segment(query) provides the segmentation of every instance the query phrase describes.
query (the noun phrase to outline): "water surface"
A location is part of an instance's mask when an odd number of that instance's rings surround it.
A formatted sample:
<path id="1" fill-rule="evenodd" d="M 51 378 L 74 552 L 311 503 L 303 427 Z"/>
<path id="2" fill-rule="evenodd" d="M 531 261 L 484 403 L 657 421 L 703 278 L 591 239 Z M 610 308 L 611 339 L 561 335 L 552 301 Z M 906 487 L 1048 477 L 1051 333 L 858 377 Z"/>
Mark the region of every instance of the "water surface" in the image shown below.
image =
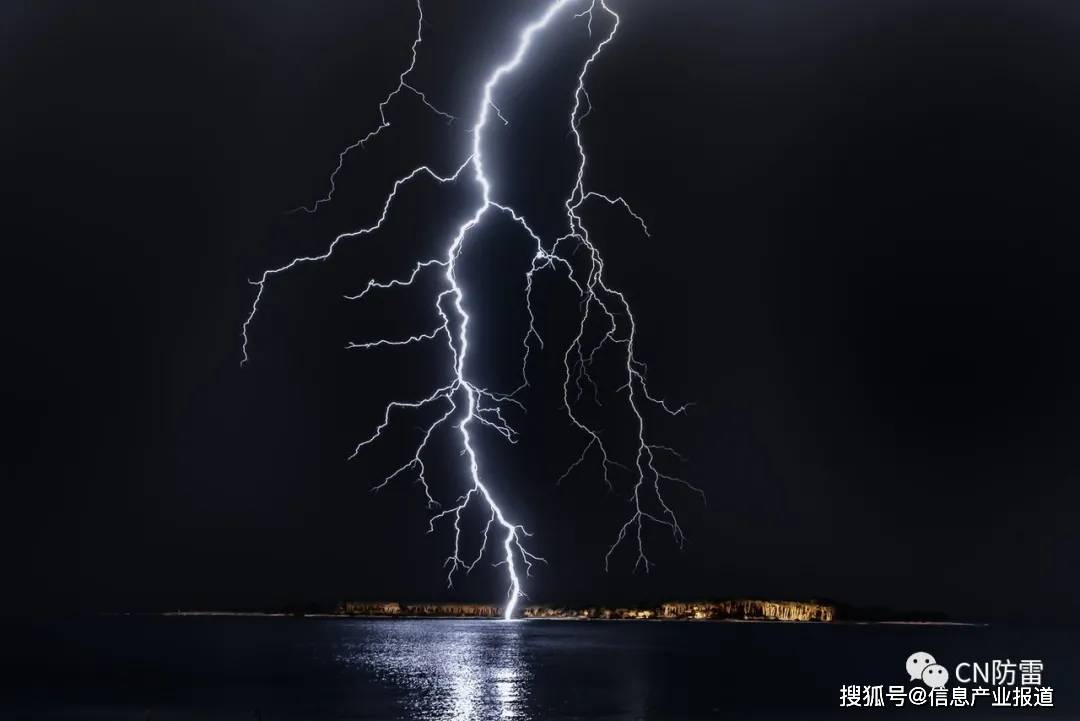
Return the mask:
<path id="1" fill-rule="evenodd" d="M 185 721 L 191 719 L 414 719 L 423 720 L 480 719 L 847 719 L 891 717 L 994 719 L 1080 718 L 1076 679 L 1080 678 L 1080 634 L 1076 628 L 682 622 L 413 620 L 367 620 L 236 617 L 112 617 L 6 623 L 0 701 L 0 718 Z M 840 687 L 845 684 L 910 684 L 903 672 L 904 659 L 915 650 L 926 650 L 950 667 L 963 660 L 1038 658 L 1045 662 L 1044 681 L 1055 688 L 1055 709 L 1023 709 L 840 709 Z"/>

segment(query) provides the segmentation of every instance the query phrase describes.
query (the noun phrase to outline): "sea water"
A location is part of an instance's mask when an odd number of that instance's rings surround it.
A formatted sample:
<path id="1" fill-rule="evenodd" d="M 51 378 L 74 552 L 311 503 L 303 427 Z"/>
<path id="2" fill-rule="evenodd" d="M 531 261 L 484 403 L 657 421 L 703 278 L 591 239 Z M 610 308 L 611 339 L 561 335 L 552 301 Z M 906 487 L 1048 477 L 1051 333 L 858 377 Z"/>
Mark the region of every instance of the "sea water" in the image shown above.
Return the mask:
<path id="1" fill-rule="evenodd" d="M 917 718 L 1006 719 L 1080 718 L 1080 632 L 1074 627 L 635 621 L 526 621 L 124 616 L 4 623 L 0 712 L 1 718 L 172 721 L 196 719 L 409 719 L 430 720 L 473 719 L 840 719 Z M 963 662 L 1034 659 L 1042 661 L 1042 684 L 1054 688 L 1054 707 L 994 708 L 987 697 L 974 707 L 841 708 L 842 687 L 854 685 L 914 686 L 903 666 L 914 651 L 930 652 L 947 669 Z"/>

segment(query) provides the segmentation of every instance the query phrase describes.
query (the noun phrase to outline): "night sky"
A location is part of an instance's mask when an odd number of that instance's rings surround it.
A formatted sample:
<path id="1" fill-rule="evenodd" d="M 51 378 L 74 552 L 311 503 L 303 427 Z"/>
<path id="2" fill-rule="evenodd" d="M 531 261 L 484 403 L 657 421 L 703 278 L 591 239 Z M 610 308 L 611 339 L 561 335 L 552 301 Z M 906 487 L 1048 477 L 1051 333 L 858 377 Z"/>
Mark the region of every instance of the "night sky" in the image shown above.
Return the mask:
<path id="1" fill-rule="evenodd" d="M 535 602 L 607 602 L 708 597 L 826 598 L 972 616 L 1065 617 L 1080 611 L 1080 484 L 1080 216 L 1076 212 L 1080 141 L 1080 10 L 1067 1 L 623 1 L 621 33 L 589 76 L 594 110 L 584 124 L 592 187 L 627 198 L 650 223 L 651 239 L 616 214 L 597 210 L 594 223 L 610 279 L 631 298 L 653 388 L 669 399 L 697 403 L 683 419 L 652 418 L 657 437 L 689 457 L 679 473 L 707 490 L 708 504 L 676 488 L 670 493 L 690 542 L 680 551 L 662 528 L 649 534 L 653 573 L 632 575 L 633 554 L 624 549 L 604 573 L 603 554 L 628 514 L 626 475 L 609 494 L 594 462 L 555 485 L 584 442 L 559 412 L 561 359 L 572 297 L 551 276 L 542 283 L 541 321 L 551 348 L 535 357 L 518 446 L 481 434 L 482 462 L 507 511 L 535 533 L 531 547 L 550 561 L 525 587 Z M 422 492 L 405 477 L 375 496 L 368 489 L 406 458 L 418 421 L 410 418 L 377 449 L 345 461 L 394 397 L 415 397 L 441 378 L 441 358 L 430 350 L 346 352 L 345 342 L 426 330 L 432 318 L 427 295 L 398 293 L 355 305 L 340 299 L 445 244 L 473 189 L 419 186 L 396 205 L 387 231 L 346 247 L 335 262 L 275 280 L 252 328 L 251 363 L 241 368 L 240 329 L 261 270 L 324 248 L 334 234 L 372 222 L 393 179 L 423 161 L 449 171 L 467 155 L 478 84 L 539 6 L 535 1 L 432 3 L 414 84 L 460 120 L 449 125 L 406 95 L 388 109 L 392 127 L 345 165 L 335 202 L 315 216 L 283 212 L 324 194 L 338 151 L 378 123 L 375 105 L 407 63 L 416 7 L 403 0 L 79 4 L 13 1 L 0 8 L 0 154 L 3 180 L 4 436 L 0 540 L 5 611 L 263 607 L 354 598 L 501 600 L 504 576 L 485 568 L 445 590 L 446 528 L 427 536 Z M 492 171 L 510 199 L 553 233 L 573 159 L 565 126 L 574 70 L 591 45 L 580 20 L 546 36 L 498 101 L 511 126 L 491 137 Z M 491 387 L 514 387 L 525 313 L 518 300 L 530 246 L 504 224 L 480 231 L 462 264 L 476 321 L 475 371 Z M 429 463 L 432 486 L 450 500 L 466 486 L 448 443 Z"/>

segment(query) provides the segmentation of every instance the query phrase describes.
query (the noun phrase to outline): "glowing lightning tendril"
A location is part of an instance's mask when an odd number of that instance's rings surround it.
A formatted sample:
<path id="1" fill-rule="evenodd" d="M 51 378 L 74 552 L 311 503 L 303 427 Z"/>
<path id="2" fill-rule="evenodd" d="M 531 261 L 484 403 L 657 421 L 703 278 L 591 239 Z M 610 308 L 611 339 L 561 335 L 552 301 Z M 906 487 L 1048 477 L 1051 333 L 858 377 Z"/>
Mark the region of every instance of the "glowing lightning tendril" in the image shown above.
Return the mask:
<path id="1" fill-rule="evenodd" d="M 485 81 L 472 134 L 472 153 L 451 175 L 440 175 L 427 166 L 419 166 L 395 182 L 375 223 L 367 227 L 338 235 L 323 254 L 296 258 L 285 265 L 262 272 L 250 313 L 242 326 L 243 362 L 247 362 L 248 331 L 270 279 L 301 264 L 329 259 L 340 242 L 380 230 L 401 187 L 424 175 L 440 184 L 455 182 L 469 166 L 482 193 L 480 205 L 457 230 L 443 256 L 419 261 L 407 277 L 383 282 L 371 280 L 361 293 L 346 298 L 357 301 L 373 291 L 411 286 L 421 273 L 434 268 L 442 269 L 446 286 L 434 299 L 440 325 L 404 339 L 385 339 L 349 344 L 348 348 L 365 349 L 445 340 L 454 363 L 450 380 L 421 400 L 389 402 L 374 433 L 357 445 L 352 455 L 381 437 L 395 411 L 416 410 L 441 403 L 446 410 L 425 429 L 412 457 L 373 488 L 381 489 L 402 473 L 415 470 L 430 508 L 440 507 L 427 483 L 423 455 L 434 432 L 455 417 L 472 485 L 452 506 L 439 511 L 429 519 L 429 533 L 440 518 L 451 517 L 454 530 L 453 552 L 446 560 L 450 585 L 457 570 L 471 571 L 484 555 L 492 526 L 497 524 L 504 533 L 502 544 L 510 583 L 504 617 L 510 620 L 523 593 L 516 563 L 519 559 L 528 574 L 539 557 L 527 550 L 522 540 L 531 536 L 522 526 L 509 521 L 482 478 L 471 434 L 473 422 L 494 431 L 513 444 L 517 433 L 504 419 L 506 404 L 521 406 L 515 395 L 529 385 L 526 371 L 533 340 L 541 349 L 544 343 L 536 328 L 532 302 L 533 278 L 538 271 L 561 268 L 580 298 L 580 324 L 564 356 L 563 405 L 570 421 L 587 438 L 583 450 L 563 476 L 580 466 L 591 452 L 598 454 L 605 483 L 612 489 L 611 468 L 628 468 L 612 459 L 599 431 L 581 419 L 574 409 L 588 383 L 598 393 L 590 368 L 599 350 L 606 345 L 621 346 L 624 360 L 622 386 L 635 423 L 637 445 L 631 501 L 633 511 L 605 555 L 605 569 L 618 546 L 631 534 L 636 540 L 637 553 L 634 568 L 651 566 L 644 549 L 643 529 L 647 521 L 667 528 L 680 546 L 686 539 L 675 515 L 660 491 L 665 482 L 680 483 L 705 496 L 698 488 L 657 468 L 658 453 L 677 454 L 673 449 L 648 441 L 642 403 L 647 401 L 670 415 L 680 415 L 687 406 L 671 407 L 648 391 L 644 365 L 635 355 L 636 323 L 625 295 L 606 283 L 603 260 L 580 214 L 586 201 L 600 201 L 622 209 L 649 235 L 645 222 L 624 199 L 585 189 L 586 156 L 579 125 L 592 109 L 585 82 L 590 67 L 616 35 L 620 17 L 602 0 L 553 0 L 542 15 L 523 28 L 513 55 L 494 69 Z M 568 5 L 588 4 L 575 18 L 586 18 L 590 37 L 597 8 L 610 18 L 611 27 L 583 64 L 578 75 L 568 122 L 578 156 L 577 176 L 564 204 L 568 230 L 548 247 L 518 211 L 497 201 L 484 170 L 483 136 L 492 111 L 504 123 L 508 123 L 492 97 L 501 80 L 522 65 L 536 36 Z M 467 372 L 469 316 L 456 268 L 469 232 L 493 209 L 510 217 L 536 244 L 536 251 L 525 279 L 525 301 L 530 323 L 523 342 L 522 385 L 511 393 L 495 393 L 470 380 Z M 454 117 L 438 109 L 406 80 L 415 66 L 423 29 L 423 9 L 417 0 L 419 21 L 408 67 L 399 75 L 399 83 L 379 104 L 380 125 L 340 153 L 327 195 L 302 210 L 313 212 L 331 199 L 346 155 L 390 126 L 385 114 L 387 105 L 406 89 L 415 95 L 433 112 L 452 121 Z M 482 532 L 479 554 L 467 561 L 461 557 L 461 514 L 474 501 L 482 501 L 491 512 Z M 586 251 L 585 278 L 576 278 L 574 265 L 558 249 L 569 242 Z M 595 318 L 602 324 L 603 334 L 599 342 L 587 348 L 586 331 Z"/>

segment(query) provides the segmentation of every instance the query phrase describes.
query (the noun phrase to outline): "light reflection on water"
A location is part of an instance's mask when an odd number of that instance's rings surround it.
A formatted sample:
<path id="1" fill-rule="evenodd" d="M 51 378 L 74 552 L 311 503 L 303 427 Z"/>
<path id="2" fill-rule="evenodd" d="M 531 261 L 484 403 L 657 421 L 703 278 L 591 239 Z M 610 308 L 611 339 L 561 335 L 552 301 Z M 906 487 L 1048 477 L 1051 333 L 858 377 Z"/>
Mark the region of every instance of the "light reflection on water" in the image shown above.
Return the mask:
<path id="1" fill-rule="evenodd" d="M 735 719 L 742 721 L 851 721 L 851 712 L 838 706 L 838 688 L 851 683 L 902 683 L 903 661 L 915 647 L 947 659 L 1040 658 L 1046 663 L 1045 681 L 1056 689 L 1054 709 L 1039 709 L 1038 719 L 1080 719 L 1074 680 L 1080 676 L 1080 627 L 757 624 L 697 622 L 537 621 L 514 622 L 470 620 L 100 617 L 0 624 L 5 646 L 0 656 L 0 717 L 44 721 L 286 721 L 459 721 L 609 721 Z M 929 718 L 927 708 L 889 709 L 891 719 Z M 965 709 L 965 721 L 991 721 L 1000 709 Z"/>
<path id="2" fill-rule="evenodd" d="M 338 660 L 345 666 L 365 668 L 381 682 L 398 689 L 403 695 L 403 715 L 408 718 L 429 721 L 440 721 L 445 719 L 526 720 L 530 718 L 526 707 L 531 671 L 522 651 L 522 624 L 518 622 L 461 621 L 434 624 L 423 621 L 389 621 L 369 625 L 363 638 L 349 644 Z"/>
<path id="3" fill-rule="evenodd" d="M 603 719 L 609 721 L 735 719 L 822 721 L 847 718 L 850 714 L 838 705 L 838 688 L 857 679 L 893 680 L 911 648 L 932 648 L 946 658 L 992 658 L 994 653 L 1034 654 L 1056 670 L 1059 685 L 1080 670 L 1072 635 L 1048 629 L 996 627 L 670 622 L 419 620 L 335 622 L 325 626 L 336 648 L 335 664 L 351 694 L 345 705 L 356 718 L 459 721 Z M 895 719 L 919 717 L 924 708 L 888 709 Z M 967 710 L 970 721 L 994 718 L 993 708 Z M 1068 718 L 1080 718 L 1065 709 L 1053 709 Z"/>

